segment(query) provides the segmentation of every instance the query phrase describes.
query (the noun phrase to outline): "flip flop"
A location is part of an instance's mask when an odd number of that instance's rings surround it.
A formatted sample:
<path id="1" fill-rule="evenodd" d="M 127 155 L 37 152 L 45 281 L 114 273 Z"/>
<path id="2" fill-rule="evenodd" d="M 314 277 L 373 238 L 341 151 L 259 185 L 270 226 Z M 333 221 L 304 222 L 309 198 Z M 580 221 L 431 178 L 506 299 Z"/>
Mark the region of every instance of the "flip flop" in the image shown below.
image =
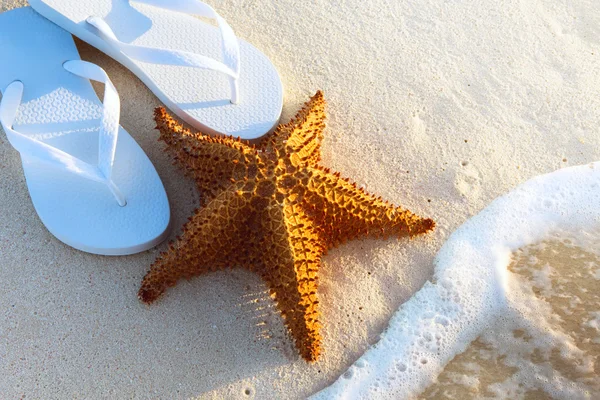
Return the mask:
<path id="1" fill-rule="evenodd" d="M 39 13 L 79 38 L 109 55 L 136 74 L 165 105 L 186 122 L 206 133 L 220 133 L 248 139 L 258 138 L 271 131 L 277 124 L 281 114 L 283 99 L 283 87 L 276 69 L 265 55 L 248 43 L 237 38 L 228 23 L 204 2 L 193 0 L 29 0 L 30 5 Z M 202 21 L 192 15 L 204 17 L 216 20 L 218 28 Z"/>
<path id="2" fill-rule="evenodd" d="M 0 122 L 11 144 L 20 152 L 24 173 L 34 207 L 47 229 L 61 241 L 79 250 L 104 255 L 124 255 L 139 252 L 153 247 L 166 237 L 170 218 L 169 204 L 162 182 L 148 157 L 134 140 L 119 124 L 119 97 L 107 74 L 97 65 L 81 61 L 71 35 L 27 7 L 0 14 L 0 47 L 3 57 L 0 67 L 0 87 L 2 94 L 0 105 Z M 103 104 L 99 101 L 88 78 L 105 84 Z"/>

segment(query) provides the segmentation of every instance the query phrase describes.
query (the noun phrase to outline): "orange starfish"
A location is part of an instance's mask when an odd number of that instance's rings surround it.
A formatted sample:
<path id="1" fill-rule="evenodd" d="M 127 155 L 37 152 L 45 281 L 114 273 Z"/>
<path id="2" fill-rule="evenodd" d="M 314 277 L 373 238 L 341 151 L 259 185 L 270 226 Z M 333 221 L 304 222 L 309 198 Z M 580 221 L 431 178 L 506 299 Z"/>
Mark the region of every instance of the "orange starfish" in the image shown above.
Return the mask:
<path id="1" fill-rule="evenodd" d="M 290 123 L 281 125 L 256 147 L 230 137 L 214 137 L 191 132 L 176 122 L 161 108 L 156 110 L 155 115 L 160 135 L 177 162 L 197 183 L 204 197 L 202 207 L 189 219 L 176 243 L 171 243 L 167 252 L 161 254 L 143 280 L 139 293 L 140 300 L 150 304 L 181 278 L 190 278 L 210 271 L 237 266 L 258 272 L 266 282 L 302 357 L 308 361 L 314 361 L 319 357 L 321 341 L 317 294 L 317 274 L 322 256 L 330 249 L 346 241 L 365 235 L 384 238 L 393 235 L 399 237 L 412 236 L 432 230 L 435 224 L 399 207 L 395 207 L 367 193 L 336 173 L 318 165 L 325 115 L 325 103 L 322 93 L 318 92 Z"/>

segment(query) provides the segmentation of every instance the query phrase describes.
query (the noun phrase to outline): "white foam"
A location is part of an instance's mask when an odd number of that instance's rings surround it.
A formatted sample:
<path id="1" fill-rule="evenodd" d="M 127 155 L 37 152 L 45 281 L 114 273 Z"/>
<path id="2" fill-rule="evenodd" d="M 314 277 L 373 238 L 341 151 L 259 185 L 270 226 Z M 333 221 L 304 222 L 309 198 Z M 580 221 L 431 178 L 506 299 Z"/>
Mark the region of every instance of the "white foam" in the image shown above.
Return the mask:
<path id="1" fill-rule="evenodd" d="M 507 311 L 507 270 L 512 251 L 539 241 L 558 230 L 570 233 L 597 226 L 600 218 L 600 162 L 568 168 L 534 178 L 494 201 L 480 213 L 469 220 L 453 233 L 437 255 L 433 282 L 428 282 L 408 301 L 402 305 L 392 318 L 380 341 L 373 346 L 331 386 L 314 395 L 312 399 L 408 398 L 417 395 L 429 385 L 455 355 L 465 350 L 467 346 Z"/>

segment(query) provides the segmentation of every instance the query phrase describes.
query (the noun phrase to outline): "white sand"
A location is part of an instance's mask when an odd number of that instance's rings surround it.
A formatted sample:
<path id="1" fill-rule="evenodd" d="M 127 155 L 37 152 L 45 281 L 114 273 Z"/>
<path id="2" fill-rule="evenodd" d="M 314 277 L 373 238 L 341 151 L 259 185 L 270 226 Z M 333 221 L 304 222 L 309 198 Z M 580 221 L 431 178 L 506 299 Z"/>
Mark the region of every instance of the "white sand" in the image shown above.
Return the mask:
<path id="1" fill-rule="evenodd" d="M 221 272 L 178 285 L 153 307 L 142 306 L 135 297 L 139 282 L 159 250 L 122 258 L 104 258 L 74 251 L 53 238 L 39 222 L 29 199 L 18 156 L 0 133 L 0 278 L 0 392 L 6 397 L 84 398 L 109 396 L 145 398 L 302 398 L 332 382 L 377 338 L 395 309 L 431 278 L 433 257 L 451 232 L 493 199 L 531 177 L 569 165 L 581 164 L 600 159 L 597 140 L 600 123 L 600 3 L 580 0 L 575 7 L 565 0 L 453 1 L 328 1 L 302 2 L 289 0 L 215 1 L 210 2 L 229 21 L 236 33 L 265 52 L 279 69 L 286 87 L 285 120 L 317 89 L 323 89 L 330 105 L 329 125 L 323 149 L 324 163 L 390 200 L 438 221 L 437 233 L 411 241 L 353 241 L 325 257 L 320 292 L 325 325 L 324 356 L 318 364 L 308 366 L 298 357 L 258 276 L 241 271 Z M 171 200 L 174 226 L 182 225 L 200 196 L 163 153 L 151 120 L 152 109 L 159 104 L 152 94 L 124 68 L 85 45 L 79 45 L 83 58 L 105 67 L 122 96 L 121 123 L 143 147 L 160 173 Z M 1 11 L 25 4 L 24 0 L 0 0 Z"/>

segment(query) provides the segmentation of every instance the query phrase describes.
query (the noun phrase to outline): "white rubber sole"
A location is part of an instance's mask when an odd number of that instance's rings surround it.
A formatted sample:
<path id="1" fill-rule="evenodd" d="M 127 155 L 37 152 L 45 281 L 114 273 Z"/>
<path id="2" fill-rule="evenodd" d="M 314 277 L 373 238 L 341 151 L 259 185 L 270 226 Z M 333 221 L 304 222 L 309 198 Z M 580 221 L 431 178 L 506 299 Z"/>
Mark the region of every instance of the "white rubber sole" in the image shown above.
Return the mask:
<path id="1" fill-rule="evenodd" d="M 241 101 L 237 104 L 231 104 L 229 99 L 231 94 L 228 79 L 224 74 L 209 70 L 142 63 L 132 60 L 120 52 L 112 49 L 105 41 L 95 34 L 94 28 L 85 21 L 90 16 L 103 17 L 121 41 L 132 44 L 167 49 L 186 50 L 221 60 L 220 34 L 217 28 L 191 16 L 125 0 L 29 0 L 30 5 L 39 13 L 79 38 L 102 51 L 132 71 L 165 105 L 186 122 L 205 133 L 222 134 L 249 139 L 261 137 L 274 129 L 279 121 L 283 103 L 283 87 L 276 69 L 267 57 L 247 42 L 240 40 L 240 55 L 241 69 L 239 81 Z"/>
<path id="2" fill-rule="evenodd" d="M 50 232 L 67 245 L 86 252 L 105 255 L 125 255 L 144 251 L 162 242 L 169 232 L 170 210 L 166 193 L 154 166 L 136 142 L 124 129 L 120 128 L 113 168 L 113 180 L 126 197 L 127 205 L 121 208 L 105 184 L 88 180 L 63 169 L 51 166 L 21 153 L 23 168 L 32 202 L 41 220 Z M 19 132 L 32 136 L 89 163 L 97 163 L 98 145 L 98 130 L 102 106 L 89 81 L 71 74 L 63 68 L 64 61 L 80 59 L 71 34 L 43 18 L 29 7 L 17 9 L 0 14 L 0 48 L 6 62 L 0 63 L 0 91 L 18 79 L 24 86 L 23 99 L 13 126 Z"/>

